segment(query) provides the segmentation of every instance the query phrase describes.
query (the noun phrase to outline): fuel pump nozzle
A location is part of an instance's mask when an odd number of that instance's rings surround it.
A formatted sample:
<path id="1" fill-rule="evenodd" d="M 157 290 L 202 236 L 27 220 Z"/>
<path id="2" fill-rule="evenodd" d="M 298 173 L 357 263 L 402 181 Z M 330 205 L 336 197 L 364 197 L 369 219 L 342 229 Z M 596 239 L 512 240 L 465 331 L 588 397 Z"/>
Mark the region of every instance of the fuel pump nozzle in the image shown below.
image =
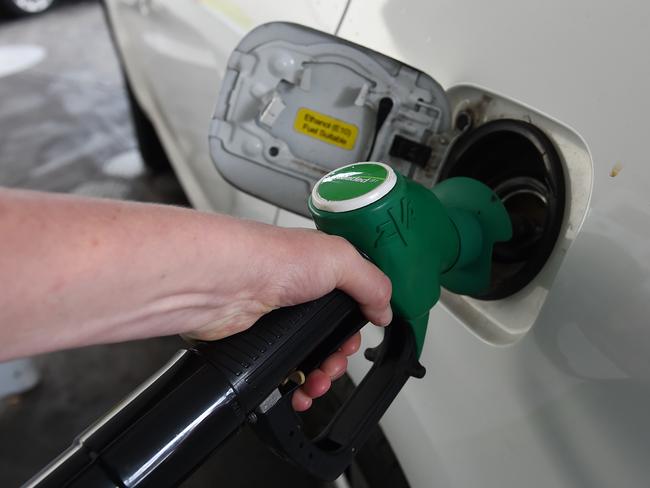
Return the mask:
<path id="1" fill-rule="evenodd" d="M 415 182 L 405 178 L 383 163 L 368 162 L 351 164 L 330 172 L 314 186 L 309 203 L 309 208 L 317 227 L 324 232 L 345 237 L 390 277 L 393 287 L 391 303 L 396 314 L 411 325 L 416 342 L 419 356 L 422 352 L 429 311 L 439 301 L 441 285 L 453 293 L 475 295 L 486 289 L 490 281 L 492 249 L 495 242 L 506 241 L 511 238 L 512 231 L 510 219 L 504 206 L 491 189 L 477 180 L 461 177 L 445 180 L 430 190 Z"/>
<path id="2" fill-rule="evenodd" d="M 326 428 L 315 439 L 306 437 L 300 420 L 291 407 L 291 396 L 297 385 L 292 381 L 284 381 L 295 372 L 309 372 L 366 323 L 355 301 L 337 290 L 313 302 L 272 311 L 244 332 L 216 342 L 193 342 L 115 409 L 78 437 L 73 445 L 26 485 L 46 487 L 175 487 L 244 423 L 248 423 L 274 451 L 322 479 L 333 479 L 341 474 L 410 376 L 423 377 L 424 369 L 420 364 L 429 310 L 439 299 L 441 285 L 456 293 L 478 293 L 489 284 L 491 255 L 494 242 L 510 239 L 511 227 L 505 208 L 489 188 L 467 177 L 447 180 L 430 190 L 399 175 L 390 166 L 380 163 L 355 163 L 330 172 L 315 185 L 308 205 L 318 229 L 345 237 L 389 276 L 393 286 L 392 304 L 396 319 L 386 328 L 383 342 L 367 355 L 374 365 Z"/>

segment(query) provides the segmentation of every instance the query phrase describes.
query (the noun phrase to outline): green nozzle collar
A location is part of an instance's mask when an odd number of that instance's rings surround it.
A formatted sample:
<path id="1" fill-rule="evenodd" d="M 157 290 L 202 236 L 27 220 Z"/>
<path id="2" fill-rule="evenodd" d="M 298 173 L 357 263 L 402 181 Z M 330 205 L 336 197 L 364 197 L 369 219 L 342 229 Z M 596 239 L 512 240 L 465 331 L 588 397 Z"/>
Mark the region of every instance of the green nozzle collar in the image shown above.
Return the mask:
<path id="1" fill-rule="evenodd" d="M 397 178 L 393 169 L 384 163 L 374 162 L 362 162 L 344 166 L 329 173 L 316 183 L 312 192 L 312 203 L 314 207 L 320 210 L 338 213 L 354 210 L 370 205 L 388 194 L 395 186 Z"/>

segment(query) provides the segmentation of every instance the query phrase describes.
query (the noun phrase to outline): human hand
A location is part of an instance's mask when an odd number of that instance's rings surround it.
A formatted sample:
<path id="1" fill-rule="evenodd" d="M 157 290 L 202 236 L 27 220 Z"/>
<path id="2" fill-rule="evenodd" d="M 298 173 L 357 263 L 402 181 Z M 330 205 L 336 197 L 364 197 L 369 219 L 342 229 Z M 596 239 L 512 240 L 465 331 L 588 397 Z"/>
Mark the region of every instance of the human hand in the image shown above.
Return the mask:
<path id="1" fill-rule="evenodd" d="M 7 237 L 0 244 L 0 279 L 13 284 L 0 295 L 0 361 L 61 349 L 178 334 L 204 340 L 216 340 L 246 329 L 271 310 L 314 300 L 338 288 L 356 300 L 368 320 L 381 326 L 389 323 L 392 316 L 390 306 L 391 282 L 379 269 L 365 259 L 344 239 L 305 229 L 287 229 L 177 207 L 91 199 L 33 192 L 0 190 L 0 232 Z M 294 394 L 293 405 L 302 411 L 328 389 L 332 379 L 344 374 L 348 355 L 359 349 L 359 336 L 355 336 L 307 377 L 306 383 Z"/>
<path id="2" fill-rule="evenodd" d="M 381 271 L 365 259 L 344 239 L 305 229 L 285 229 L 237 220 L 239 237 L 233 240 L 239 245 L 228 252 L 229 267 L 235 272 L 228 282 L 232 289 L 221 291 L 217 295 L 230 295 L 239 299 L 233 299 L 229 304 L 227 314 L 216 309 L 217 314 L 211 320 L 186 334 L 194 339 L 215 340 L 238 332 L 247 328 L 264 314 L 276 308 L 298 304 L 318 298 L 337 288 L 347 293 L 359 303 L 363 312 L 369 320 L 378 325 L 388 325 L 392 316 L 389 303 L 391 291 L 390 281 Z M 292 403 L 296 411 L 308 410 L 314 399 L 326 393 L 333 381 L 345 373 L 347 366 L 347 357 L 360 348 L 360 335 L 357 333 L 345 342 L 340 349 L 324 361 L 319 368 L 309 373 L 304 384 L 293 394 Z"/>

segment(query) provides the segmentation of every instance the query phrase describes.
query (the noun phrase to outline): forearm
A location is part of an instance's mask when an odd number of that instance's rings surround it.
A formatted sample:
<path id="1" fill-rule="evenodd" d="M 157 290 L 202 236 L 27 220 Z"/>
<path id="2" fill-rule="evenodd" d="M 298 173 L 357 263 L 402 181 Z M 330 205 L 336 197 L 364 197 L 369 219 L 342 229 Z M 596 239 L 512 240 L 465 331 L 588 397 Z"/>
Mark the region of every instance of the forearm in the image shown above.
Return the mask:
<path id="1" fill-rule="evenodd" d="M 311 301 L 338 287 L 356 299 L 369 320 L 382 325 L 391 321 L 390 280 L 343 239 L 304 229 L 285 229 L 223 216 L 167 206 L 80 198 L 32 192 L 0 189 L 0 337 L 0 360 L 70 347 L 181 333 L 206 340 L 215 340 L 245 329 L 270 309 Z"/>
<path id="2" fill-rule="evenodd" d="M 222 312 L 238 300 L 248 300 L 250 296 L 230 296 L 231 286 L 218 290 L 218 280 L 242 279 L 224 265 L 222 256 L 236 257 L 238 250 L 248 246 L 246 233 L 241 233 L 241 224 L 229 218 L 171 207 L 86 199 L 11 190 L 0 190 L 0 282 L 3 290 L 0 296 L 0 359 L 95 343 L 111 342 L 184 332 L 184 320 L 188 328 L 201 322 L 202 313 L 206 323 L 213 319 L 217 310 Z"/>

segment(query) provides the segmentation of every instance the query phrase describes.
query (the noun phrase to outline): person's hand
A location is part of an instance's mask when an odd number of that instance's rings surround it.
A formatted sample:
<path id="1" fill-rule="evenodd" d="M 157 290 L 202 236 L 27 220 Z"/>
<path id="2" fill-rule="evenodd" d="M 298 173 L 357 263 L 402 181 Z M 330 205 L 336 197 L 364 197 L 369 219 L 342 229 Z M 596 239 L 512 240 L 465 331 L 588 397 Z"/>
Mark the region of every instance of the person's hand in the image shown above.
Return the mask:
<path id="1" fill-rule="evenodd" d="M 203 324 L 185 334 L 191 337 L 204 340 L 214 340 L 236 333 L 249 327 L 264 314 L 276 308 L 302 303 L 318 298 L 337 288 L 347 293 L 359 303 L 363 312 L 370 321 L 378 325 L 387 325 L 393 316 L 390 307 L 391 281 L 377 268 L 361 256 L 355 248 L 344 239 L 305 229 L 285 229 L 237 220 L 235 246 L 227 252 L 229 267 L 228 278 L 219 280 L 217 296 L 232 296 L 223 308 L 214 308 L 214 315 Z M 327 392 L 332 381 L 342 376 L 347 369 L 347 357 L 360 349 L 360 334 L 355 334 L 344 345 L 307 376 L 305 383 L 294 393 L 292 403 L 295 410 L 303 411 L 309 408 L 313 400 Z"/>
<path id="2" fill-rule="evenodd" d="M 391 285 L 389 279 L 343 239 L 312 230 L 280 228 L 176 207 L 92 199 L 34 192 L 0 189 L 0 282 L 12 283 L 0 295 L 0 360 L 74 347 L 180 334 L 203 340 L 216 340 L 244 330 L 270 310 L 314 300 L 338 288 L 357 301 L 368 320 L 381 326 L 389 323 L 392 316 L 390 307 Z M 295 410 L 304 410 L 329 388 L 331 381 L 345 373 L 348 355 L 360 348 L 357 334 L 307 377 L 305 384 L 292 397 Z"/>

